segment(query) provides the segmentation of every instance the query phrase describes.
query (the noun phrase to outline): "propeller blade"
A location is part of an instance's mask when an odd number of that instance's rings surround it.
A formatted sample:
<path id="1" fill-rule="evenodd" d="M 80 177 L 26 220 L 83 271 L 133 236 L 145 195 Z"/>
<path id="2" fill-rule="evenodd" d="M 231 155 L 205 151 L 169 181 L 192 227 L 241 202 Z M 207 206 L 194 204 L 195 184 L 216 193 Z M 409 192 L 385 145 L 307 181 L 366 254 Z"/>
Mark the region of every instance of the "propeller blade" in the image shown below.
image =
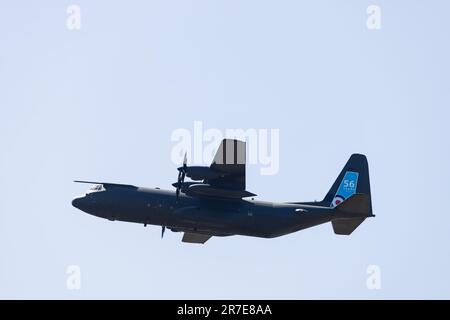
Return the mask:
<path id="1" fill-rule="evenodd" d="M 176 189 L 176 198 L 178 199 L 180 191 L 181 185 L 181 180 L 182 174 L 181 170 L 179 170 L 177 182 Z"/>
<path id="2" fill-rule="evenodd" d="M 187 170 L 187 152 L 185 152 L 183 162 L 183 166 L 179 168 L 178 167 L 179 174 L 178 172 L 178 177 L 176 191 L 176 199 L 178 200 L 182 184 L 184 182 Z"/>
<path id="3" fill-rule="evenodd" d="M 163 239 L 165 231 L 165 228 L 167 227 L 163 226 L 162 227 L 162 231 L 161 238 Z"/>

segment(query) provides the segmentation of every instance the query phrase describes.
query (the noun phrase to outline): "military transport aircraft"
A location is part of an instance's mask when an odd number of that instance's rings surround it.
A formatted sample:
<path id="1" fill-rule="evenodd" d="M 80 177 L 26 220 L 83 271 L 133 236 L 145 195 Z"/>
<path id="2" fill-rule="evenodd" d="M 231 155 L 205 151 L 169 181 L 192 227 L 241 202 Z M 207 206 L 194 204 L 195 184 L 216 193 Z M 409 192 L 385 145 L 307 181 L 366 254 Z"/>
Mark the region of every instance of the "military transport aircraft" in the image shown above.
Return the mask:
<path id="1" fill-rule="evenodd" d="M 162 226 L 162 238 L 166 228 L 176 232 L 185 232 L 181 241 L 192 243 L 204 243 L 213 236 L 222 236 L 241 235 L 268 238 L 277 237 L 331 221 L 334 232 L 341 235 L 350 235 L 367 217 L 374 217 L 372 210 L 368 166 L 366 156 L 359 154 L 353 154 L 323 200 L 319 202 L 297 202 L 279 203 L 258 201 L 253 199 L 256 195 L 246 190 L 245 162 L 246 156 L 246 142 L 225 138 L 221 143 L 212 163 L 209 167 L 187 165 L 186 154 L 182 166 L 178 168 L 178 181 L 173 184 L 175 191 L 145 188 L 129 185 L 104 182 L 74 181 L 93 185 L 84 196 L 76 198 L 72 201 L 73 206 L 87 213 L 106 219 Z M 192 180 L 185 182 L 186 176 Z"/>

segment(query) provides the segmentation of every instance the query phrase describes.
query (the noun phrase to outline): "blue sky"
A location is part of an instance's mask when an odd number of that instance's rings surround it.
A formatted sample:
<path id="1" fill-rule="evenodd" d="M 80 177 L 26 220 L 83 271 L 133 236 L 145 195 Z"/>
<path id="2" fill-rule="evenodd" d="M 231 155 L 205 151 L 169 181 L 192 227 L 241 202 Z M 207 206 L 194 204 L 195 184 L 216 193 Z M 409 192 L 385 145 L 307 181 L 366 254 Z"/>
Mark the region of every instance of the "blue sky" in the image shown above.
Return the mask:
<path id="1" fill-rule="evenodd" d="M 450 284 L 450 213 L 446 205 L 450 189 L 449 115 L 450 89 L 449 5 L 447 1 L 308 1 L 121 1 L 80 1 L 0 1 L 0 298 L 271 298 L 449 298 Z M 257 165 L 248 166 L 247 188 L 262 199 L 277 201 L 306 201 L 322 198 L 352 152 L 365 153 L 369 159 L 374 213 L 378 216 L 365 222 L 349 237 L 334 236 L 330 223 L 272 240 L 243 237 L 213 238 L 204 246 L 182 244 L 180 234 L 168 232 L 162 241 L 159 228 L 103 220 L 85 214 L 71 207 L 71 199 L 85 191 L 86 186 L 72 183 L 74 179 L 102 180 L 169 189 L 176 178 L 176 165 L 170 161 L 172 132 L 178 128 L 193 130 L 194 121 L 202 121 L 205 128 L 280 129 L 280 169 L 277 175 L 261 176 Z M 81 6 L 81 30 L 71 31 L 66 28 L 67 8 L 71 3 Z M 381 30 L 368 30 L 366 8 L 373 3 L 381 7 Z M 79 265 L 81 272 L 81 290 L 67 290 L 67 265 Z M 381 290 L 369 290 L 366 286 L 368 265 L 381 267 Z"/>

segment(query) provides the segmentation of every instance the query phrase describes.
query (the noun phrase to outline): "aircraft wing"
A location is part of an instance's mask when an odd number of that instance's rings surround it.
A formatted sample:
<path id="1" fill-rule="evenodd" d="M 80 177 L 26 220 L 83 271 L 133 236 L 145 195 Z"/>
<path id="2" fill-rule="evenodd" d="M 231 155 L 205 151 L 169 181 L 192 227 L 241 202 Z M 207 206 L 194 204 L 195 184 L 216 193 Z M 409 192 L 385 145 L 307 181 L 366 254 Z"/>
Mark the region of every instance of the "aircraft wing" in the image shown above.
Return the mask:
<path id="1" fill-rule="evenodd" d="M 184 175 L 179 176 L 179 181 L 173 184 L 174 187 L 179 188 L 187 195 L 198 197 L 211 197 L 236 200 L 257 195 L 246 190 L 246 146 L 245 142 L 233 139 L 223 139 L 215 155 L 210 167 L 188 166 L 179 167 L 180 172 L 184 172 L 186 176 L 195 181 L 202 181 L 200 182 L 183 182 Z"/>
<path id="2" fill-rule="evenodd" d="M 191 243 L 203 244 L 212 237 L 211 235 L 207 235 L 198 233 L 195 233 L 185 232 L 183 238 L 182 237 L 182 242 Z"/>
<path id="3" fill-rule="evenodd" d="M 227 189 L 241 190 L 245 190 L 246 184 L 246 144 L 242 141 L 231 139 L 224 139 L 221 143 L 210 167 L 211 170 L 218 173 L 218 176 L 207 179 L 203 182 L 208 184 L 212 187 Z"/>
<path id="4" fill-rule="evenodd" d="M 122 184 L 105 182 L 87 181 L 76 180 L 73 182 L 78 183 L 89 184 L 102 185 L 103 185 L 105 189 L 109 188 L 110 187 L 117 187 L 130 188 L 137 189 L 137 187 L 133 185 Z"/>

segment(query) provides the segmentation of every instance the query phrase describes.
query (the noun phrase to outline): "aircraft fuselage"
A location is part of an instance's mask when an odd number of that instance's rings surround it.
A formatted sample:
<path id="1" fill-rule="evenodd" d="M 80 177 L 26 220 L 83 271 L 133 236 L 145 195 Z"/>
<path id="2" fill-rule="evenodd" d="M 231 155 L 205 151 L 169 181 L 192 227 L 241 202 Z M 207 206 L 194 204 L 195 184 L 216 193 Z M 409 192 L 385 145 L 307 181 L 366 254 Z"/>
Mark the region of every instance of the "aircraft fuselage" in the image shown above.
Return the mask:
<path id="1" fill-rule="evenodd" d="M 240 199 L 233 200 L 227 199 L 191 197 L 181 193 L 178 198 L 175 192 L 166 190 L 142 188 L 127 186 L 117 186 L 98 192 L 88 193 L 84 196 L 74 199 L 72 205 L 85 212 L 101 218 L 135 223 L 165 226 L 173 231 L 202 233 L 216 236 L 241 235 L 270 238 L 279 236 L 331 221 L 335 212 L 330 207 L 300 204 L 277 203 Z"/>

